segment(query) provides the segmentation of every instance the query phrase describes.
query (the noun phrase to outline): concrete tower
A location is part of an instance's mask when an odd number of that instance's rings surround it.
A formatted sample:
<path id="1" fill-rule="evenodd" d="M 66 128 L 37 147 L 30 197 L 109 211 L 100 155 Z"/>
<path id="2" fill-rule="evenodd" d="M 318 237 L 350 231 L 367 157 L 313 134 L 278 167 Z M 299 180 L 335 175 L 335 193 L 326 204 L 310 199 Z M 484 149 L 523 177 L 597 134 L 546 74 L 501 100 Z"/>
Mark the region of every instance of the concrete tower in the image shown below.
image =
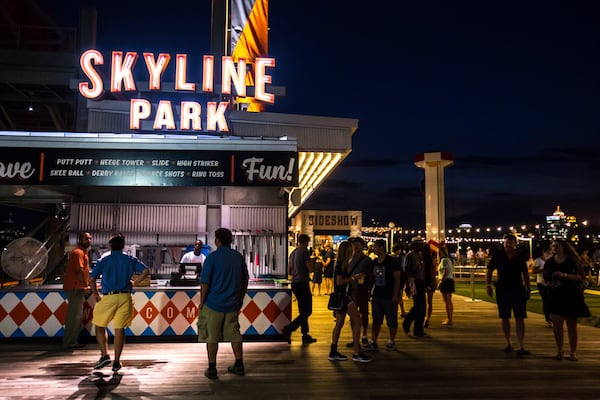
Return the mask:
<path id="1" fill-rule="evenodd" d="M 426 223 L 425 227 L 427 239 L 440 243 L 445 239 L 445 217 L 444 178 L 444 168 L 453 164 L 453 158 L 450 153 L 438 152 L 428 152 L 420 154 L 415 157 L 415 166 L 425 169 L 425 209 Z"/>

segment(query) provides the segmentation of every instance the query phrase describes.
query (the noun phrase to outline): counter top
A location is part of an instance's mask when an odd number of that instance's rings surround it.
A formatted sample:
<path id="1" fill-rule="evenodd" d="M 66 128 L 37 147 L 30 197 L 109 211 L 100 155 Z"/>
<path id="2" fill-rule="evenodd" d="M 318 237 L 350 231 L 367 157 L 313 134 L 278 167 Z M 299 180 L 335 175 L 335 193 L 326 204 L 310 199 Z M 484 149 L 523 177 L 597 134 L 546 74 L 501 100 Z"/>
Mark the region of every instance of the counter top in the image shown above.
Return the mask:
<path id="1" fill-rule="evenodd" d="M 63 284 L 46 284 L 44 285 L 22 285 L 5 288 L 1 288 L 0 292 L 24 292 L 63 291 Z M 283 280 L 271 281 L 250 281 L 248 287 L 249 290 L 291 290 L 290 288 L 289 281 Z M 201 286 L 179 286 L 157 285 L 151 284 L 151 286 L 134 287 L 134 292 L 164 291 L 167 290 L 179 290 L 183 291 L 188 290 L 199 290 Z"/>

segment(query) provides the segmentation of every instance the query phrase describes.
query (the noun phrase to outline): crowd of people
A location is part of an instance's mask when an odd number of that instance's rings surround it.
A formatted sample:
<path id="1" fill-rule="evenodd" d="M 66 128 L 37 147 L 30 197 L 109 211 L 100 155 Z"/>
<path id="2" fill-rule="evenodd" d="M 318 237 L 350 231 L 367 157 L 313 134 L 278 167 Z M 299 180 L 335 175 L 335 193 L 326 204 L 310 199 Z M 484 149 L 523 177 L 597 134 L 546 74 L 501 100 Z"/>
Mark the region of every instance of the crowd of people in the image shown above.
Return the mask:
<path id="1" fill-rule="evenodd" d="M 352 361 L 369 362 L 373 359 L 366 353 L 378 350 L 382 326 L 385 320 L 387 328 L 386 351 L 396 350 L 396 337 L 400 316 L 404 333 L 417 338 L 430 338 L 426 330 L 431 324 L 433 297 L 436 290 L 440 291 L 444 304 L 446 317 L 440 322 L 444 326 L 454 325 L 452 295 L 455 291 L 454 274 L 454 263 L 447 246 L 443 243 L 434 250 L 418 235 L 410 240 L 406 249 L 394 244 L 391 254 L 387 254 L 387 244 L 383 239 L 375 240 L 367 251 L 362 237 L 352 237 L 338 244 L 337 258 L 330 253 L 326 258 L 333 263 L 333 293 L 343 292 L 344 301 L 341 309 L 333 310 L 335 321 L 332 333 L 329 361 L 342 361 L 350 359 L 338 350 L 338 342 L 346 317 L 350 317 L 352 340 L 345 345 L 353 350 Z M 492 254 L 486 267 L 486 293 L 495 297 L 507 354 L 514 351 L 518 357 L 527 357 L 531 352 L 525 348 L 525 320 L 527 316 L 527 304 L 531 292 L 529 270 L 536 274 L 536 282 L 542 301 L 546 325 L 553 329 L 557 350 L 555 359 L 577 361 L 577 318 L 591 316 L 583 295 L 590 273 L 584 267 L 591 264 L 565 240 L 557 239 L 543 248 L 542 254 L 530 266 L 526 257 L 517 251 L 517 238 L 510 233 L 503 236 L 503 246 Z M 290 272 L 293 288 L 299 284 L 294 276 L 299 268 L 306 272 L 306 290 L 298 302 L 300 315 L 282 331 L 290 343 L 293 330 L 298 326 L 303 326 L 303 343 L 314 343 L 316 339 L 305 340 L 308 330 L 308 319 L 312 312 L 312 301 L 308 283 L 323 262 L 323 252 L 315 251 L 311 259 L 308 247 L 309 236 L 302 235 L 301 246 L 307 249 L 303 264 L 290 259 Z M 472 264 L 479 264 L 490 255 L 480 248 L 472 254 Z M 566 325 L 569 344 L 569 356 L 563 355 L 564 325 Z M 511 318 L 514 318 L 517 346 L 512 345 Z M 412 299 L 410 311 L 405 311 L 403 297 Z"/>
<path id="2" fill-rule="evenodd" d="M 365 364 L 373 360 L 367 353 L 379 350 L 379 335 L 386 335 L 385 351 L 395 351 L 400 307 L 403 332 L 416 338 L 430 338 L 425 331 L 431 324 L 433 294 L 437 289 L 441 292 L 447 318 L 441 321 L 443 326 L 453 326 L 454 263 L 444 242 L 433 251 L 421 236 L 413 237 L 405 249 L 395 245 L 389 255 L 385 240 L 379 239 L 372 244 L 372 255 L 368 257 L 363 237 L 353 237 L 339 243 L 336 255 L 328 242 L 321 251 L 310 251 L 310 236 L 301 233 L 289 258 L 288 269 L 292 292 L 297 301 L 298 315 L 282 329 L 282 334 L 291 344 L 292 333 L 300 329 L 303 345 L 309 345 L 318 341 L 310 333 L 309 318 L 312 313 L 315 288 L 318 296 L 323 282 L 325 294 L 342 298 L 341 307 L 332 308 L 335 321 L 332 332 L 329 361 L 343 361 L 349 358 L 338 351 L 338 341 L 347 316 L 350 320 L 352 340 L 345 345 L 353 350 L 351 359 Z M 114 329 L 114 357 L 111 368 L 115 373 L 122 367 L 120 359 L 125 341 L 125 328 L 130 326 L 133 316 L 132 289 L 151 272 L 139 259 L 123 252 L 125 240 L 119 233 L 109 239 L 110 250 L 91 269 L 88 254 L 92 241 L 91 233 L 85 232 L 79 235 L 77 247 L 70 253 L 65 273 L 64 288 L 68 301 L 68 307 L 63 345 L 67 350 L 79 346 L 77 339 L 82 323 L 82 304 L 86 296 L 93 295 L 96 301 L 93 314 L 96 338 L 101 355 L 94 368 L 99 370 L 109 364 L 107 325 L 112 322 Z M 236 361 L 227 371 L 237 375 L 245 375 L 239 317 L 249 278 L 243 255 L 231 248 L 232 232 L 224 227 L 215 231 L 216 250 L 202 258 L 198 320 L 198 341 L 206 343 L 208 362 L 205 376 L 210 379 L 218 378 L 216 366 L 219 341 L 230 342 Z M 557 351 L 554 359 L 577 361 L 577 318 L 591 316 L 583 295 L 589 275 L 584 266 L 590 263 L 565 240 L 556 238 L 534 261 L 532 268 L 541 297 L 547 326 L 553 329 Z M 528 264 L 517 250 L 517 238 L 510 233 L 503 236 L 503 248 L 493 254 L 487 266 L 486 291 L 489 296 L 495 296 L 507 353 L 514 351 L 510 320 L 514 317 L 517 342 L 516 355 L 522 358 L 531 354 L 525 347 L 526 304 L 531 293 Z M 569 355 L 563 355 L 564 324 L 567 328 Z M 199 257 L 202 241 L 196 241 L 194 251 L 185 256 Z M 412 300 L 410 310 L 405 312 L 403 296 Z M 386 333 L 381 333 L 384 321 L 387 327 Z"/>
<path id="3" fill-rule="evenodd" d="M 85 296 L 93 295 L 95 299 L 92 322 L 95 327 L 95 336 L 100 352 L 100 357 L 93 369 L 101 369 L 111 364 L 107 327 L 111 322 L 114 332 L 112 370 L 115 374 L 122 368 L 121 357 L 125 342 L 125 328 L 130 326 L 134 315 L 132 292 L 151 272 L 146 265 L 134 256 L 124 253 L 125 239 L 121 234 L 113 235 L 109 240 L 110 251 L 102 256 L 91 269 L 88 253 L 93 237 L 88 231 L 79 234 L 77 247 L 71 251 L 65 271 L 64 289 L 67 296 L 68 306 L 63 346 L 66 350 L 81 346 L 77 341 L 82 328 L 82 310 Z M 242 346 L 243 339 L 240 332 L 239 317 L 249 280 L 248 270 L 243 256 L 231 247 L 233 235 L 229 229 L 219 228 L 214 232 L 216 250 L 205 256 L 199 253 L 203 243 L 196 239 L 194 250 L 184 255 L 184 262 L 202 262 L 200 281 L 200 298 L 198 306 L 198 342 L 206 343 L 208 366 L 204 374 L 208 379 L 218 379 L 216 364 L 219 342 L 230 342 L 236 362 L 226 369 L 230 374 L 245 375 Z"/>

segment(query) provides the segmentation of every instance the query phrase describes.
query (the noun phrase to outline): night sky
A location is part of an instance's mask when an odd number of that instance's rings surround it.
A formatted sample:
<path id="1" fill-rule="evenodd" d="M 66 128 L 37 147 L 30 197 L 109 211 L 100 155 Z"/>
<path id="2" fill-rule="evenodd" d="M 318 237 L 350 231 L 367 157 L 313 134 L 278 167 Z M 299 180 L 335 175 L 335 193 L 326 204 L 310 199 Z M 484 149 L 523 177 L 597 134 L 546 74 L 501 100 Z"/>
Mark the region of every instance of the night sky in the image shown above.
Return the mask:
<path id="1" fill-rule="evenodd" d="M 308 209 L 362 210 L 364 223 L 373 217 L 386 226 L 389 220 L 406 227 L 424 226 L 424 199 L 420 187 L 425 174 L 412 163 L 417 154 L 429 151 L 452 152 L 456 164 L 446 170 L 446 211 L 448 228 L 463 223 L 492 226 L 543 222 L 543 216 L 552 213 L 558 204 L 568 214 L 600 225 L 599 200 L 600 165 L 597 154 L 600 149 L 599 121 L 600 91 L 600 3 L 592 1 L 464 1 L 435 0 L 374 2 L 339 0 L 307 0 L 300 2 L 270 0 L 269 54 L 278 64 L 272 72 L 274 85 L 286 87 L 286 98 L 279 98 L 267 111 L 298 114 L 354 118 L 361 122 L 354 136 L 352 152 L 303 208 Z M 210 39 L 210 1 L 174 1 L 155 9 L 147 5 L 155 2 L 47 0 L 39 2 L 66 25 L 73 25 L 79 6 L 95 6 L 98 10 L 98 48 L 102 50 L 184 52 L 191 56 L 208 54 Z"/>

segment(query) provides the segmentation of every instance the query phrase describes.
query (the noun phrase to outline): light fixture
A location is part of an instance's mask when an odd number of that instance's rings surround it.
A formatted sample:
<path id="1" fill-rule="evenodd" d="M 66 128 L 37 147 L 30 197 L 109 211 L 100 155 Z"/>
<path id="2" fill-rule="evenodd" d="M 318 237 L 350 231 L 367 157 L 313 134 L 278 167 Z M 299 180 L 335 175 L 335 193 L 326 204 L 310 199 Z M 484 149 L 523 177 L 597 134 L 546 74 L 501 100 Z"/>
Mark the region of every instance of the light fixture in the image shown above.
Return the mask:
<path id="1" fill-rule="evenodd" d="M 30 112 L 33 112 L 34 110 L 32 103 L 31 101 L 28 107 L 28 111 Z"/>

